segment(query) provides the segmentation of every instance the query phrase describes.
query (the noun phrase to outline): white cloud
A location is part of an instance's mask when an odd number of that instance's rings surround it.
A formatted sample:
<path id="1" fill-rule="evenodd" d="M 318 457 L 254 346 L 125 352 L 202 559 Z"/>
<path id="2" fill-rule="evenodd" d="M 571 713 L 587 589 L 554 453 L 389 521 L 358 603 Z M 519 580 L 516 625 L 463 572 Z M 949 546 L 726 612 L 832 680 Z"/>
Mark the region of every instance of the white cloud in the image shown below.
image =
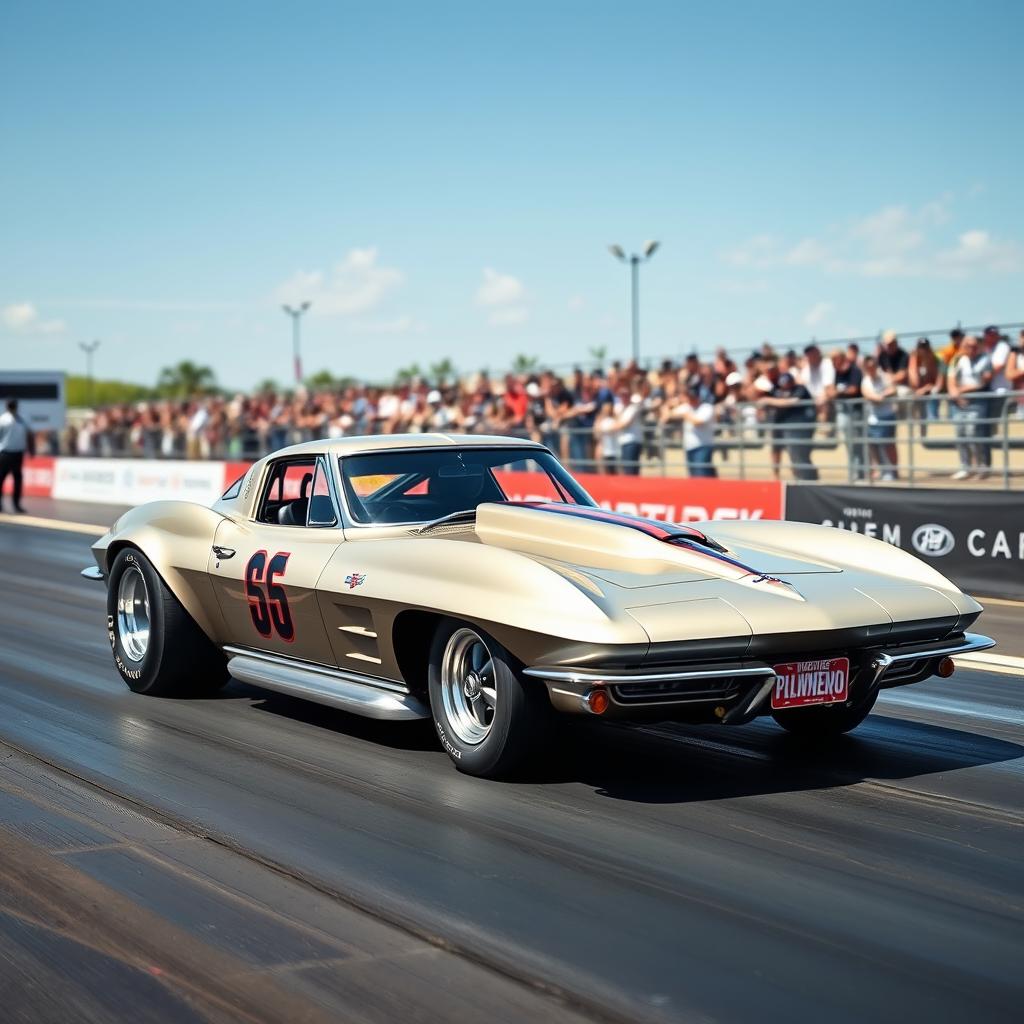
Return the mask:
<path id="1" fill-rule="evenodd" d="M 1024 269 L 1024 249 L 1015 242 L 992 238 L 987 231 L 976 228 L 961 233 L 953 247 L 944 246 L 937 233 L 951 218 L 952 196 L 947 193 L 917 208 L 901 204 L 884 207 L 866 216 L 829 229 L 819 237 L 808 236 L 791 243 L 768 234 L 757 235 L 722 253 L 723 261 L 737 267 L 762 270 L 792 267 L 815 268 L 829 274 L 843 274 L 879 278 L 915 277 L 928 278 L 964 278 L 972 275 L 1016 273 Z"/>
<path id="2" fill-rule="evenodd" d="M 62 333 L 66 328 L 65 322 L 59 319 L 41 320 L 35 305 L 29 302 L 11 303 L 0 311 L 0 318 L 8 329 L 13 333 L 36 334 L 53 334 Z"/>
<path id="3" fill-rule="evenodd" d="M 525 289 L 521 281 L 512 275 L 500 273 L 492 268 L 484 268 L 483 273 L 483 279 L 477 291 L 476 296 L 477 303 L 482 306 L 506 306 L 519 302 L 525 295 Z"/>
<path id="4" fill-rule="evenodd" d="M 310 300 L 315 313 L 327 315 L 349 315 L 365 312 L 377 307 L 384 298 L 404 281 L 404 275 L 397 269 L 379 265 L 377 248 L 351 249 L 343 260 L 327 271 L 298 271 L 275 291 L 275 300 L 281 303 L 295 304 Z"/>
<path id="5" fill-rule="evenodd" d="M 1006 273 L 1018 273 L 1024 271 L 1024 249 L 1016 243 L 993 239 L 987 231 L 976 229 L 964 232 L 960 235 L 955 246 L 938 252 L 935 257 L 937 265 L 948 272 L 949 276 L 960 277 L 969 276 L 972 272 Z"/>
<path id="6" fill-rule="evenodd" d="M 813 328 L 821 325 L 834 310 L 835 307 L 830 303 L 821 301 L 810 308 L 804 316 L 803 321 L 806 326 Z"/>
<path id="7" fill-rule="evenodd" d="M 584 309 L 586 304 L 582 295 L 573 295 L 568 300 L 567 305 L 568 311 L 577 312 Z"/>
<path id="8" fill-rule="evenodd" d="M 523 306 L 506 306 L 492 311 L 488 317 L 488 323 L 492 326 L 500 327 L 517 325 L 526 322 L 529 317 L 529 311 Z"/>
<path id="9" fill-rule="evenodd" d="M 496 327 L 505 327 L 524 323 L 529 317 L 529 309 L 525 306 L 526 290 L 522 282 L 513 275 L 501 273 L 489 267 L 482 270 L 482 281 L 476 292 L 476 301 L 478 305 L 490 309 L 487 319 L 488 325 Z"/>

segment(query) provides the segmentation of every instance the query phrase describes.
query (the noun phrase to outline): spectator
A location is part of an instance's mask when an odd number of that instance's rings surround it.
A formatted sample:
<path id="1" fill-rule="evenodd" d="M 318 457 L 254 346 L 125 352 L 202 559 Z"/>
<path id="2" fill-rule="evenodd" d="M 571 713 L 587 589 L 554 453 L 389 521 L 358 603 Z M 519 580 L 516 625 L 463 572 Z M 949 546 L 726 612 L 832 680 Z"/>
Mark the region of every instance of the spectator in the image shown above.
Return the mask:
<path id="1" fill-rule="evenodd" d="M 595 445 L 595 456 L 601 471 L 611 474 L 617 473 L 620 455 L 620 446 L 619 442 L 620 422 L 615 409 L 615 402 L 610 396 L 603 401 L 599 402 L 598 409 L 593 428 Z"/>
<path id="2" fill-rule="evenodd" d="M 956 428 L 960 469 L 951 476 L 955 480 L 964 480 L 976 475 L 979 480 L 988 476 L 991 459 L 991 449 L 983 421 L 987 411 L 986 397 L 992 378 L 991 362 L 987 353 L 982 352 L 977 338 L 972 335 L 964 336 L 958 353 L 948 373 L 947 388 L 952 403 L 950 411 Z"/>
<path id="3" fill-rule="evenodd" d="M 688 472 L 691 477 L 717 477 L 717 472 L 712 464 L 715 417 L 714 406 L 703 393 L 699 379 L 695 376 L 687 383 L 683 397 L 671 407 L 666 406 L 663 413 L 666 422 L 681 422 L 683 430 L 683 445 L 685 452 Z"/>
<path id="4" fill-rule="evenodd" d="M 640 470 L 640 460 L 643 441 L 644 426 L 642 416 L 644 405 L 643 394 L 639 391 L 631 393 L 626 385 L 620 385 L 617 396 L 616 409 L 619 428 L 619 435 L 618 439 L 622 473 L 626 475 L 638 475 Z"/>
<path id="5" fill-rule="evenodd" d="M 818 480 L 818 473 L 811 460 L 811 453 L 816 415 L 811 394 L 804 385 L 798 383 L 793 375 L 787 372 L 779 375 L 775 387 L 770 395 L 760 399 L 760 404 L 773 410 L 774 430 L 773 440 L 777 445 L 786 448 L 795 478 L 804 481 Z M 780 472 L 777 461 L 773 467 L 777 478 Z"/>
<path id="6" fill-rule="evenodd" d="M 926 420 L 938 418 L 938 401 L 937 395 L 941 392 L 943 384 L 939 360 L 932 348 L 929 338 L 918 338 L 915 348 L 909 357 L 908 370 L 908 383 L 912 393 L 918 400 L 911 406 L 911 415 L 922 420 L 921 433 L 924 437 L 927 431 Z"/>
<path id="7" fill-rule="evenodd" d="M 833 418 L 835 391 L 835 369 L 832 361 L 823 359 L 820 349 L 815 343 L 804 348 L 804 362 L 796 375 L 799 382 L 809 393 L 814 402 L 818 422 L 829 425 Z"/>
<path id="8" fill-rule="evenodd" d="M 910 394 L 909 381 L 909 355 L 899 344 L 898 336 L 895 331 L 889 330 L 884 333 L 877 354 L 877 363 L 890 385 L 895 389 L 894 394 L 898 397 L 905 397 Z"/>
<path id="9" fill-rule="evenodd" d="M 573 404 L 567 412 L 565 423 L 569 433 L 568 444 L 569 463 L 577 471 L 593 471 L 593 429 L 597 413 L 597 401 L 596 392 L 590 379 L 578 371 L 577 386 L 573 396 Z"/>
<path id="10" fill-rule="evenodd" d="M 838 349 L 833 352 L 831 359 L 834 368 L 836 413 L 837 427 L 845 441 L 848 458 L 850 478 L 857 482 L 864 482 L 866 478 L 866 463 L 863 431 L 865 419 L 862 413 L 862 371 L 856 363 L 850 360 L 846 350 Z"/>
<path id="11" fill-rule="evenodd" d="M 1024 328 L 1019 332 L 1018 345 L 1011 348 L 1006 370 L 1009 389 L 1014 392 L 1024 392 Z M 1024 410 L 1024 398 L 1017 398 L 1017 415 L 1021 415 Z"/>
<path id="12" fill-rule="evenodd" d="M 896 429 L 896 410 L 895 399 L 897 387 L 882 370 L 877 360 L 869 355 L 864 357 L 862 371 L 862 394 L 867 403 L 867 435 L 870 440 L 869 451 L 872 464 L 880 468 L 882 481 L 887 482 L 895 481 L 898 476 L 895 439 Z"/>

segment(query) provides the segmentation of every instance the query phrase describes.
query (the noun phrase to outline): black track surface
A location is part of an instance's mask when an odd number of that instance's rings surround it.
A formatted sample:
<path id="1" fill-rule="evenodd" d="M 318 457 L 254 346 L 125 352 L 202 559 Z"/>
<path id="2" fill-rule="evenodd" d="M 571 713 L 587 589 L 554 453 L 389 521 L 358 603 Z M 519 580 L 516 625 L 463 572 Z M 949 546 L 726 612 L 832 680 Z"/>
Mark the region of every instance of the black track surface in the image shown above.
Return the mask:
<path id="1" fill-rule="evenodd" d="M 1024 996 L 1024 679 L 973 670 L 893 693 L 855 734 L 825 749 L 804 748 L 767 721 L 732 730 L 671 726 L 631 729 L 592 725 L 566 729 L 550 760 L 514 784 L 486 782 L 458 775 L 426 727 L 372 723 L 233 683 L 215 700 L 173 701 L 133 696 L 114 672 L 104 631 L 103 587 L 80 579 L 89 537 L 2 523 L 0 529 L 0 998 L 5 1020 L 166 1020 L 482 1020 L 565 1019 L 775 1021 L 1017 1021 Z M 1002 653 L 1022 653 L 1023 610 L 1000 605 L 980 625 L 1006 638 Z"/>

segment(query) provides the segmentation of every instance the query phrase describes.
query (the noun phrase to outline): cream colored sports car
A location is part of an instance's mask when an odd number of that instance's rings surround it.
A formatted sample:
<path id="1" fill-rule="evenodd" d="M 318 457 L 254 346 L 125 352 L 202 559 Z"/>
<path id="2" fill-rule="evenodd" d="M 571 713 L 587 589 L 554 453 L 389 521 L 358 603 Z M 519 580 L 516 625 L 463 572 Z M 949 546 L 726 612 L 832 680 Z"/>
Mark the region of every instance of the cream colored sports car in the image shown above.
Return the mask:
<path id="1" fill-rule="evenodd" d="M 504 775 L 536 748 L 559 713 L 627 720 L 669 719 L 734 725 L 765 714 L 796 734 L 833 735 L 853 729 L 870 712 L 879 690 L 953 672 L 952 655 L 992 646 L 990 639 L 966 632 L 983 609 L 932 568 L 888 544 L 830 528 L 784 522 L 720 522 L 683 526 L 616 514 L 600 509 L 544 446 L 511 438 L 419 434 L 311 442 L 284 449 L 256 463 L 212 506 L 162 500 L 130 510 L 93 547 L 96 564 L 83 575 L 107 581 L 107 629 L 117 669 L 131 690 L 161 697 L 205 693 L 233 678 L 380 719 L 432 718 L 441 744 L 461 770 L 480 775 Z"/>

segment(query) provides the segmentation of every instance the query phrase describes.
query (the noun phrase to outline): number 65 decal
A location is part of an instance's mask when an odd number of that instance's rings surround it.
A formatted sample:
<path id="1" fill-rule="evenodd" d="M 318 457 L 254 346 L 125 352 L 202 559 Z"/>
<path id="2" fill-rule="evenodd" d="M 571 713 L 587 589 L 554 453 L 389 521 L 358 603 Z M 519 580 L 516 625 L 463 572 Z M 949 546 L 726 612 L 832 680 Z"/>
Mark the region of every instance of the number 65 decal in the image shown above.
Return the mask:
<path id="1" fill-rule="evenodd" d="M 270 638 L 275 631 L 280 639 L 289 643 L 294 640 L 295 633 L 285 588 L 275 579 L 284 575 L 290 553 L 279 552 L 269 558 L 266 550 L 260 550 L 253 554 L 247 564 L 245 574 L 245 590 L 254 627 L 263 638 Z"/>

